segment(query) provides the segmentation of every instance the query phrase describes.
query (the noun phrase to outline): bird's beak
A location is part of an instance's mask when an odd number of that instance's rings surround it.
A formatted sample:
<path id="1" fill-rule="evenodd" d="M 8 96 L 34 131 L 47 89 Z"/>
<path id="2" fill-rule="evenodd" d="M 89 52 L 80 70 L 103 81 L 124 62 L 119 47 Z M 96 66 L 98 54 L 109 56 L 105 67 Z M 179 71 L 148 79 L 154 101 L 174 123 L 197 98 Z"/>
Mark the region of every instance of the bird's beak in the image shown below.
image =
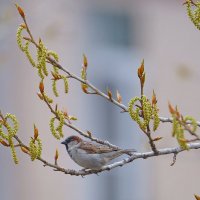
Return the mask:
<path id="1" fill-rule="evenodd" d="M 60 143 L 65 145 L 65 141 L 62 142 Z"/>

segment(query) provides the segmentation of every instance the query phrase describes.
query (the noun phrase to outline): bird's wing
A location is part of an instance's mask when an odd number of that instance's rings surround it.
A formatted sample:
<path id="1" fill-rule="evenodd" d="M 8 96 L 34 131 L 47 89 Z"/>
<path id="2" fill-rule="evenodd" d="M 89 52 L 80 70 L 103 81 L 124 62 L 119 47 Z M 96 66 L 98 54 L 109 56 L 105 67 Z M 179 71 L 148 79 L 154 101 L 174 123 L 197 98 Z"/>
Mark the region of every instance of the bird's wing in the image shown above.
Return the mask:
<path id="1" fill-rule="evenodd" d="M 80 148 L 86 151 L 87 151 L 87 153 L 91 154 L 95 154 L 108 153 L 116 150 L 117 152 L 117 149 L 114 149 L 105 145 L 92 143 L 93 142 L 82 142 L 80 146 Z"/>

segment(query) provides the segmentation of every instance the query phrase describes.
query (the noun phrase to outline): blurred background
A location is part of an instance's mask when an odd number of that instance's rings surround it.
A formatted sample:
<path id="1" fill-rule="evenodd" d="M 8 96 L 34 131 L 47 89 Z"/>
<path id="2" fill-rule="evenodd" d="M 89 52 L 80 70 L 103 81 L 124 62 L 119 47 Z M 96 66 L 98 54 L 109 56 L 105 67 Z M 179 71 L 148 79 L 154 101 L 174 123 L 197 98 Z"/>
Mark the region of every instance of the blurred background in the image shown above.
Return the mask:
<path id="1" fill-rule="evenodd" d="M 183 1 L 165 0 L 103 0 L 99 1 L 89 0 L 74 1 L 70 0 L 46 0 L 22 1 L 17 2 L 24 10 L 35 39 L 41 37 L 46 46 L 59 54 L 61 64 L 74 73 L 80 74 L 83 52 L 87 55 L 89 65 L 88 70 L 88 78 L 92 83 L 105 92 L 106 88 L 110 88 L 114 95 L 118 89 L 126 105 L 133 96 L 139 95 L 139 81 L 137 77 L 137 69 L 143 58 L 145 59 L 146 79 L 145 94 L 151 98 L 153 88 L 156 93 L 161 116 L 169 116 L 167 104 L 169 100 L 173 105 L 178 105 L 182 113 L 191 115 L 199 119 L 200 106 L 199 83 L 200 73 L 199 62 L 200 33 L 194 26 L 187 17 Z M 177 158 L 176 164 L 172 167 L 170 165 L 174 156 L 170 155 L 144 160 L 137 160 L 130 164 L 99 175 L 93 175 L 85 177 L 74 177 L 53 171 L 49 168 L 44 168 L 39 161 L 31 162 L 29 158 L 17 149 L 17 154 L 20 160 L 19 165 L 14 165 L 8 148 L 0 146 L 0 192 L 2 200 L 19 199 L 23 200 L 48 199 L 66 199 L 109 200 L 113 199 L 136 200 L 157 200 L 180 199 L 184 200 L 193 199 L 193 193 L 200 194 L 198 173 L 200 165 L 199 150 L 181 153 Z M 0 0 L 0 89 L 1 93 L 0 108 L 4 114 L 8 112 L 15 114 L 20 122 L 19 136 L 27 143 L 33 134 L 33 124 L 36 124 L 43 142 L 43 157 L 54 163 L 55 148 L 59 150 L 59 164 L 65 168 L 80 169 L 68 156 L 64 147 L 51 134 L 49 128 L 49 121 L 52 115 L 46 106 L 37 96 L 39 79 L 36 72 L 16 45 L 16 30 L 22 22 L 12 1 L 6 0 Z M 73 124 L 84 131 L 89 130 L 97 137 L 125 148 L 134 148 L 141 152 L 150 150 L 147 139 L 130 118 L 127 113 L 120 113 L 120 109 L 98 96 L 84 94 L 81 90 L 80 83 L 70 79 L 70 91 L 68 95 L 63 94 L 63 83 L 58 84 L 60 95 L 56 100 L 61 108 L 67 110 L 69 114 L 77 117 L 78 121 Z M 171 124 L 162 124 L 154 136 L 165 137 L 156 144 L 160 148 L 177 146 L 175 139 L 171 137 Z M 77 133 L 65 127 L 65 137 Z M 51 83 L 46 82 L 45 87 L 51 96 Z"/>

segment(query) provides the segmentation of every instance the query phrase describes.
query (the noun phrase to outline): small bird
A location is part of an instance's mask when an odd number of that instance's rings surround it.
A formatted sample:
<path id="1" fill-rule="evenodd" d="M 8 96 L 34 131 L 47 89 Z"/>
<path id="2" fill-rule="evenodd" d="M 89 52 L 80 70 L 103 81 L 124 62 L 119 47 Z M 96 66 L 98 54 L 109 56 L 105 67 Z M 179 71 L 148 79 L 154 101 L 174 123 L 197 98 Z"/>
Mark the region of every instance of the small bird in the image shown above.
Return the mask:
<path id="1" fill-rule="evenodd" d="M 136 151 L 133 149 L 127 149 L 125 150 L 113 148 L 106 145 L 95 143 L 97 142 L 85 141 L 80 138 L 81 137 L 75 136 L 71 136 L 67 138 L 60 144 L 64 144 L 69 155 L 74 162 L 75 162 L 80 166 L 85 168 L 86 169 L 91 169 L 96 170 L 100 169 L 104 166 L 110 161 L 122 155 L 122 154 L 126 154 L 131 155 L 129 154 Z"/>

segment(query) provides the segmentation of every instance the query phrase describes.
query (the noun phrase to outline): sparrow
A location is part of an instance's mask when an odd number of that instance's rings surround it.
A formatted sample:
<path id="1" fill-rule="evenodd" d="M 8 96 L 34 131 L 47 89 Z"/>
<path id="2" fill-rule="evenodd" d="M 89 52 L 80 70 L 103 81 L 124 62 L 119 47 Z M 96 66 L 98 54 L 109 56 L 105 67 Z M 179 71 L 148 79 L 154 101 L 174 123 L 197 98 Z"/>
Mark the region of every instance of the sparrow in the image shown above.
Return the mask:
<path id="1" fill-rule="evenodd" d="M 100 169 L 104 166 L 110 161 L 122 155 L 122 154 L 126 154 L 130 155 L 130 153 L 137 151 L 133 149 L 125 149 L 127 150 L 113 148 L 109 146 L 90 141 L 85 141 L 80 138 L 81 137 L 75 136 L 70 136 L 64 140 L 61 144 L 64 144 L 68 153 L 72 160 L 80 166 L 86 169 L 91 169 L 96 170 Z"/>

